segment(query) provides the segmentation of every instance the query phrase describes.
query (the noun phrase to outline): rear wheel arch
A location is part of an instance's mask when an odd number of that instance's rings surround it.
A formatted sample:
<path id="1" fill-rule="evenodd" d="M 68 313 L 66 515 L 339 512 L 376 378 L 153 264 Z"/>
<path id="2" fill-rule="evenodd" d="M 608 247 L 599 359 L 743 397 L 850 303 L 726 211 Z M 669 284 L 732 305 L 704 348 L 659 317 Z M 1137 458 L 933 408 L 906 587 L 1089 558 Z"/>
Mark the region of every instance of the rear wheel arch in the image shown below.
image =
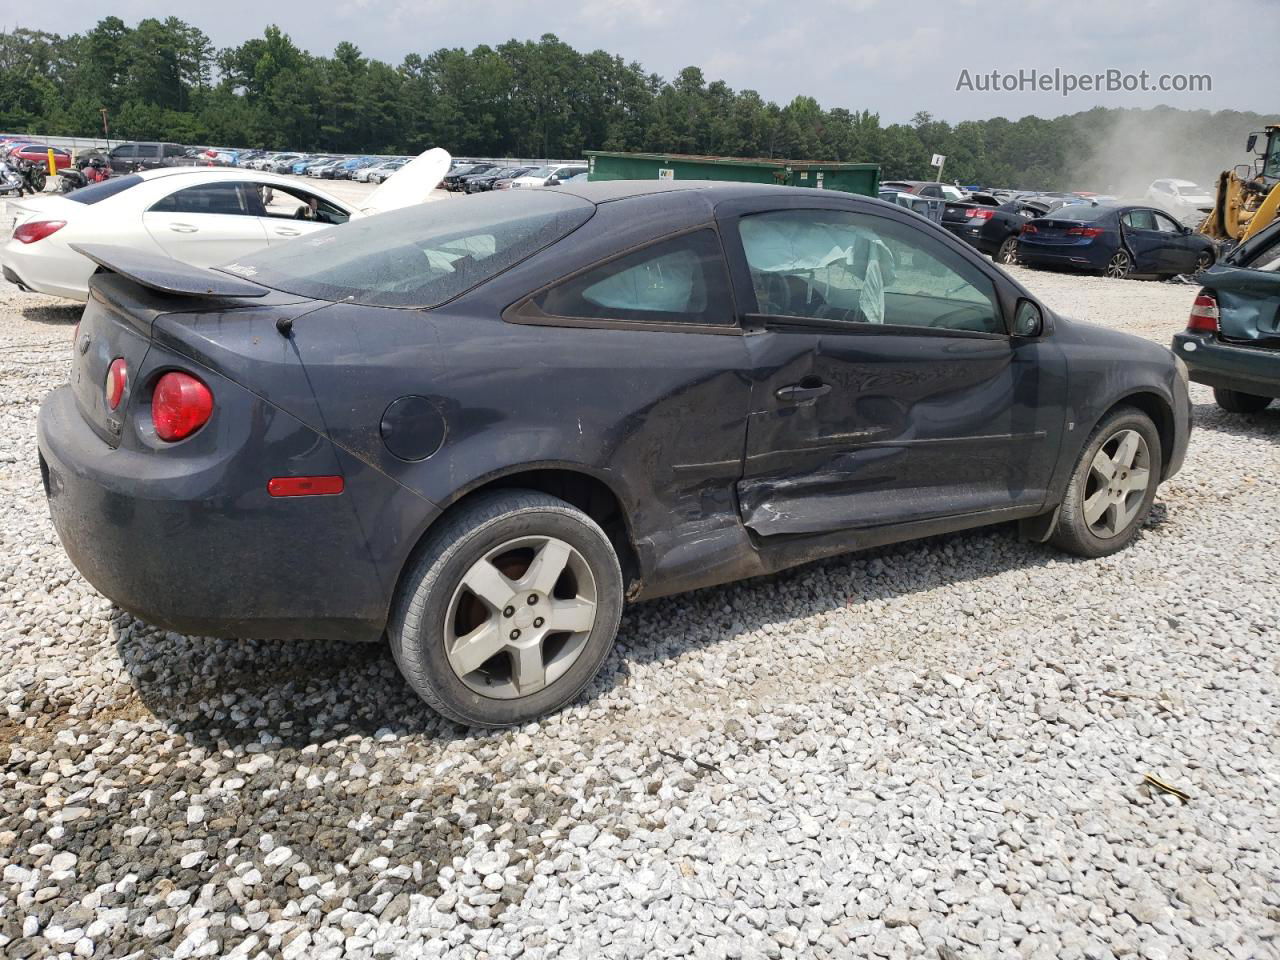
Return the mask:
<path id="1" fill-rule="evenodd" d="M 556 465 L 515 467 L 481 478 L 462 488 L 449 500 L 438 505 L 444 509 L 419 534 L 414 546 L 407 555 L 399 573 L 393 597 L 399 595 L 406 573 L 412 569 L 430 534 L 468 503 L 481 494 L 496 490 L 533 490 L 558 498 L 584 512 L 604 530 L 617 554 L 627 594 L 632 595 L 641 578 L 639 556 L 632 537 L 630 517 L 618 492 L 600 478 L 585 470 Z"/>

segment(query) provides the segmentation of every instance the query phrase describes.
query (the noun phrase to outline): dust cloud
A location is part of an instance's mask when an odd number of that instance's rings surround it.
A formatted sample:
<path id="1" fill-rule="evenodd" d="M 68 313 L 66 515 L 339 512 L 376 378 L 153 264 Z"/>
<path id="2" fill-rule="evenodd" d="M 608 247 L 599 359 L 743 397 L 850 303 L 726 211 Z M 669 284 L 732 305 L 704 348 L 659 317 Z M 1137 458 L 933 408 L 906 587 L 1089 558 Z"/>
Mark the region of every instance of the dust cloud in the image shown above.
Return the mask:
<path id="1" fill-rule="evenodd" d="M 1212 191 L 1221 172 L 1240 164 L 1252 164 L 1254 156 L 1244 150 L 1248 133 L 1261 129 L 1255 116 L 1231 112 L 1179 111 L 1158 109 L 1115 112 L 1102 126 L 1093 121 L 1079 131 L 1086 144 L 1079 160 L 1069 168 L 1070 189 L 1114 195 L 1122 199 L 1142 198 L 1154 179 L 1171 178 L 1190 180 Z"/>

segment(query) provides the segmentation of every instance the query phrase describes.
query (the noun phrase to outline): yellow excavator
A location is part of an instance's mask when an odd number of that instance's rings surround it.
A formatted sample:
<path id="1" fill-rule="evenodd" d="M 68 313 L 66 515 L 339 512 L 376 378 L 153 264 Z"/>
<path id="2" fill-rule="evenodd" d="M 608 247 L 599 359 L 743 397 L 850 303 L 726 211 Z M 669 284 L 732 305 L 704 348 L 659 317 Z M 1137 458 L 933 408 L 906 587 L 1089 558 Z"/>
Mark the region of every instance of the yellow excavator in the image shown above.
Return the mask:
<path id="1" fill-rule="evenodd" d="M 1245 149 L 1257 157 L 1253 165 L 1243 164 L 1222 173 L 1218 181 L 1214 207 L 1200 228 L 1200 232 L 1222 242 L 1234 244 L 1246 241 L 1280 216 L 1280 125 L 1268 125 L 1264 131 L 1249 134 Z M 1257 150 L 1261 140 L 1263 149 Z"/>

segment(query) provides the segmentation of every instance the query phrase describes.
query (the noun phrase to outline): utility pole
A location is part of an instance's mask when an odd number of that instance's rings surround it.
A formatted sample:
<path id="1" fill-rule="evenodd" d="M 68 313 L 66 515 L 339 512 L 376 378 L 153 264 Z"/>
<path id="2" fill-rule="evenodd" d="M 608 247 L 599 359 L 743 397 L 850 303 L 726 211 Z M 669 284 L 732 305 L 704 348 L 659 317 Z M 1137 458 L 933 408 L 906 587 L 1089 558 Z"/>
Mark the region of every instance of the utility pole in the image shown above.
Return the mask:
<path id="1" fill-rule="evenodd" d="M 107 142 L 107 149 L 110 150 L 110 143 L 108 123 L 108 111 L 106 107 L 101 107 L 100 111 L 102 118 L 104 138 Z"/>

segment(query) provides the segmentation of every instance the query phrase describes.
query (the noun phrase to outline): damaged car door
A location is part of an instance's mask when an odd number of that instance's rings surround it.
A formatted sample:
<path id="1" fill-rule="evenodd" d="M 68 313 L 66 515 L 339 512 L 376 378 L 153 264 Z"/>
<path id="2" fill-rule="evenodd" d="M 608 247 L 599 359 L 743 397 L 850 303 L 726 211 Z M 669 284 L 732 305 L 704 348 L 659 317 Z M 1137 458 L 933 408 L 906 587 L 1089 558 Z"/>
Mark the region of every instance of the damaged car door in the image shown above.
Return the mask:
<path id="1" fill-rule="evenodd" d="M 754 307 L 747 342 L 755 367 L 740 504 L 746 526 L 761 537 L 810 535 L 1038 507 L 1044 502 L 1062 420 L 1060 352 L 1040 336 L 1010 337 L 994 278 L 945 241 L 904 220 L 840 209 L 791 209 L 742 213 L 737 232 Z"/>
<path id="2" fill-rule="evenodd" d="M 1155 210 L 1137 208 L 1125 212 L 1121 218 L 1123 240 L 1133 258 L 1133 272 L 1141 274 L 1157 274 L 1169 271 L 1170 253 L 1168 249 L 1171 236 L 1158 229 Z"/>

